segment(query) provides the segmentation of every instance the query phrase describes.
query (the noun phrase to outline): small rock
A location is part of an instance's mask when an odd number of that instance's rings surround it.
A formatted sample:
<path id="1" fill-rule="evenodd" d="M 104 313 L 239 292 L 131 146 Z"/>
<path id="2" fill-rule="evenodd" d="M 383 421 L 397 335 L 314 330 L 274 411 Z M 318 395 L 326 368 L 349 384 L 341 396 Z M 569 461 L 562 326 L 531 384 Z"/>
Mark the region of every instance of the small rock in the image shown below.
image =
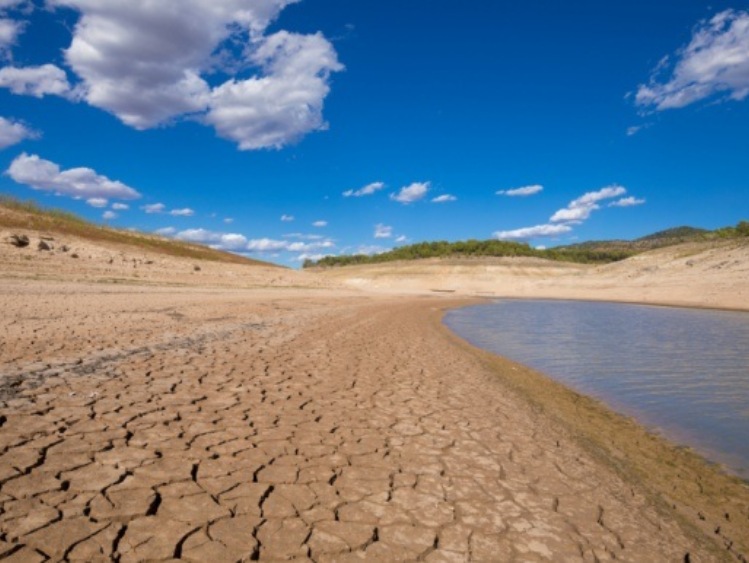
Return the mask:
<path id="1" fill-rule="evenodd" d="M 77 253 L 73 253 L 72 255 L 71 253 L 71 258 L 79 258 L 79 255 Z"/>
<path id="2" fill-rule="evenodd" d="M 47 242 L 44 240 L 40 240 L 38 244 L 38 250 L 43 251 L 51 251 L 53 247 Z"/>
<path id="3" fill-rule="evenodd" d="M 30 243 L 28 236 L 22 235 L 12 234 L 10 237 L 10 243 L 15 246 L 19 248 L 27 247 Z"/>
<path id="4" fill-rule="evenodd" d="M 695 263 L 693 260 L 689 260 L 686 262 L 686 266 L 691 267 L 692 267 L 696 264 Z"/>
<path id="5" fill-rule="evenodd" d="M 63 245 L 60 247 L 60 251 L 64 252 L 68 252 L 70 249 L 68 245 Z"/>
<path id="6" fill-rule="evenodd" d="M 201 271 L 201 270 L 200 266 L 196 265 L 194 267 L 194 271 Z"/>

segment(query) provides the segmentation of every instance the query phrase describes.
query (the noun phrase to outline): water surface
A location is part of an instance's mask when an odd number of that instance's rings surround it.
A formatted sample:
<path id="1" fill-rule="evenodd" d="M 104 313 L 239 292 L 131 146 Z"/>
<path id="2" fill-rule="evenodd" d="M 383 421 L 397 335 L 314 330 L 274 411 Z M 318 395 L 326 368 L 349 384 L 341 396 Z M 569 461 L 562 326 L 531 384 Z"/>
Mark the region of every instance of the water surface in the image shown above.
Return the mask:
<path id="1" fill-rule="evenodd" d="M 709 460 L 722 464 L 739 476 L 749 480 L 749 313 L 700 310 L 595 302 L 536 300 L 502 300 L 494 303 L 449 311 L 444 320 L 448 327 L 475 345 L 530 366 L 583 393 L 599 398 L 618 411 L 631 416 L 676 443 L 692 447 Z"/>

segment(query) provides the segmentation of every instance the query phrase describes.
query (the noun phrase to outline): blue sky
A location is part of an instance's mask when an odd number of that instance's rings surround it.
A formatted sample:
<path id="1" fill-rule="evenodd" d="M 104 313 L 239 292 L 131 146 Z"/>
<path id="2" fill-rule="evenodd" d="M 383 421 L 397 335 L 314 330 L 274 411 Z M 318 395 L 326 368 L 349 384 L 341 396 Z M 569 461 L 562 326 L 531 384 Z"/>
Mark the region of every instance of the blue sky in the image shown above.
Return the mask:
<path id="1" fill-rule="evenodd" d="M 375 252 L 416 241 L 498 237 L 547 247 L 593 239 L 633 238 L 680 224 L 714 228 L 749 218 L 749 9 L 747 2 L 659 1 L 554 1 L 281 0 L 0 0 L 0 192 L 69 210 L 95 221 L 196 241 L 292 266 L 324 254 Z"/>

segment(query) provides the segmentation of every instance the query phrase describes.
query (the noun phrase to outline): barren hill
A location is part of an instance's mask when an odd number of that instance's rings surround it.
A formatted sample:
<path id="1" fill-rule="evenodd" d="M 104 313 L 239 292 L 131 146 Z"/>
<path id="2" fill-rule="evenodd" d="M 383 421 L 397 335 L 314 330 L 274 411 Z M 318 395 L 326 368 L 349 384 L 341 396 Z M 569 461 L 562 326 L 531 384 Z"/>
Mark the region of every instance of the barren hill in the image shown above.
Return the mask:
<path id="1" fill-rule="evenodd" d="M 291 286 L 320 287 L 329 283 L 314 275 L 243 257 L 204 246 L 176 241 L 150 234 L 124 231 L 93 225 L 66 213 L 40 210 L 33 206 L 11 202 L 0 202 L 0 261 L 3 277 L 105 282 L 112 283 L 135 283 L 245 287 L 266 286 L 286 287 Z"/>

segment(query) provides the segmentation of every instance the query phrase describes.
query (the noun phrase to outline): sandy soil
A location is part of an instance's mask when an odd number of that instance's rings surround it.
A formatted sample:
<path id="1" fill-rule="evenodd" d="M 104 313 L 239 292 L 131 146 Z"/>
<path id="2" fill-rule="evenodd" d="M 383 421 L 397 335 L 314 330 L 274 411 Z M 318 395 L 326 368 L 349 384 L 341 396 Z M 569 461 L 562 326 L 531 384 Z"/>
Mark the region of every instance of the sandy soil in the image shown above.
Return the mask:
<path id="1" fill-rule="evenodd" d="M 77 260 L 65 253 L 0 247 L 0 332 L 0 557 L 12 561 L 77 560 L 348 560 L 505 561 L 566 560 L 689 561 L 738 560 L 749 552 L 749 488 L 691 455 L 647 434 L 635 424 L 525 368 L 474 349 L 448 332 L 439 322 L 442 309 L 467 303 L 443 292 L 405 297 L 341 288 L 339 280 L 285 270 L 190 262 L 148 256 L 132 268 L 133 250 L 98 247 L 81 241 Z M 105 255 L 116 250 L 125 256 L 118 266 Z"/>
<path id="2" fill-rule="evenodd" d="M 624 261 L 602 266 L 592 266 L 525 258 L 438 259 L 408 262 L 335 268 L 318 272 L 325 279 L 374 292 L 419 294 L 447 292 L 459 295 L 510 297 L 537 297 L 610 300 L 645 303 L 749 310 L 749 241 L 692 243 L 669 247 L 639 255 Z"/>

